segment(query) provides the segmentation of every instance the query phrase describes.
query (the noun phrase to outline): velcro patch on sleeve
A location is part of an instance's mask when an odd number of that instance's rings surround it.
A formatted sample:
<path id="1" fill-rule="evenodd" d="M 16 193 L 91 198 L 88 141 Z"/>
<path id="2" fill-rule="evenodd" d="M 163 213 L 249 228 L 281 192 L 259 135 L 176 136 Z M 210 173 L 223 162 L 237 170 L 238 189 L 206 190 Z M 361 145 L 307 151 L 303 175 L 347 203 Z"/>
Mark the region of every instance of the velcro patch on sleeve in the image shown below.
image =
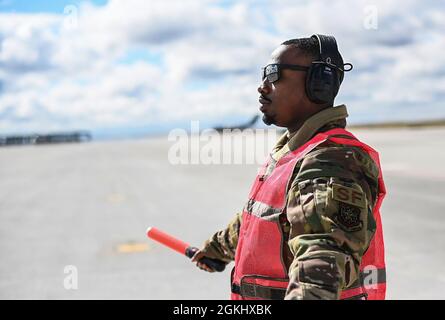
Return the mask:
<path id="1" fill-rule="evenodd" d="M 353 232 L 360 231 L 363 227 L 363 223 L 360 218 L 361 211 L 359 207 L 344 203 L 340 202 L 339 210 L 334 216 L 334 221 L 343 229 L 349 232 Z"/>
<path id="2" fill-rule="evenodd" d="M 332 184 L 332 195 L 333 199 L 337 200 L 337 201 L 345 203 L 358 207 L 362 208 L 366 208 L 366 201 L 365 194 L 353 188 L 347 187 L 343 185 L 337 184 L 333 183 L 335 184 Z"/>

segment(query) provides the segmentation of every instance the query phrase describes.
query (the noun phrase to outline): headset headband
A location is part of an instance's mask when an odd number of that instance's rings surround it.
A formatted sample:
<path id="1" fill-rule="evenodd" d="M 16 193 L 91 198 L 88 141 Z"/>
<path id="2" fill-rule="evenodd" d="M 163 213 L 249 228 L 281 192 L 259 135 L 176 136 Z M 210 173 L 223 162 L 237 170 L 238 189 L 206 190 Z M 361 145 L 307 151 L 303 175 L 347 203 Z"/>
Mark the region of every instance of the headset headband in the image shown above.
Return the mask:
<path id="1" fill-rule="evenodd" d="M 343 71 L 343 62 L 340 56 L 335 38 L 333 36 L 329 36 L 316 34 L 311 37 L 317 39 L 319 46 L 319 56 L 318 58 L 320 62 L 322 62 L 333 65 L 342 71 Z"/>

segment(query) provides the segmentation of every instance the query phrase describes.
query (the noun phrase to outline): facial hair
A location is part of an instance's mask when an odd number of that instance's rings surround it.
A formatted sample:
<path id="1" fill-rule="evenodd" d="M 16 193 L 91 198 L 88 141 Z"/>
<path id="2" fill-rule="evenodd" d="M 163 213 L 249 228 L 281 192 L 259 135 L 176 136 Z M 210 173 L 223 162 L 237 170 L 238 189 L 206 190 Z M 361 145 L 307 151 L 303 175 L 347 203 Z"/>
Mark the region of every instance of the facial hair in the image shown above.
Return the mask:
<path id="1" fill-rule="evenodd" d="M 265 114 L 263 114 L 262 120 L 265 124 L 269 126 L 273 124 L 274 122 L 274 118 Z"/>

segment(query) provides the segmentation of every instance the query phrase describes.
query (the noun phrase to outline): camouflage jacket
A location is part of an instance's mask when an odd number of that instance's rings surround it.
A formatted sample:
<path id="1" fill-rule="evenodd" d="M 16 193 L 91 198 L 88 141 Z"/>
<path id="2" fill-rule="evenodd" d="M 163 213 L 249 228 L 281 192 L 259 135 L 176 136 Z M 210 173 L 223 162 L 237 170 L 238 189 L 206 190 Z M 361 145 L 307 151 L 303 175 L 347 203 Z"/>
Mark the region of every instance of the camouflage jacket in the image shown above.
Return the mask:
<path id="1" fill-rule="evenodd" d="M 377 227 L 372 213 L 378 191 L 378 168 L 368 154 L 358 147 L 342 145 L 327 141 L 318 146 L 297 163 L 288 187 L 286 208 L 280 219 L 285 239 L 288 245 L 283 248 L 284 261 L 288 270 L 289 283 L 285 299 L 338 299 L 342 290 L 349 287 L 358 280 L 361 258 L 368 247 Z M 347 113 L 345 105 L 326 109 L 309 118 L 297 132 L 292 134 L 286 133 L 278 141 L 271 155 L 276 162 L 290 150 L 295 150 L 317 134 L 335 128 L 345 128 Z M 206 241 L 202 250 L 210 257 L 222 260 L 228 263 L 234 259 L 242 217 L 241 213 L 237 213 L 226 229 L 216 232 L 210 239 Z M 346 190 L 352 191 L 360 201 L 348 201 L 341 193 Z M 356 219 L 349 219 L 351 212 Z"/>

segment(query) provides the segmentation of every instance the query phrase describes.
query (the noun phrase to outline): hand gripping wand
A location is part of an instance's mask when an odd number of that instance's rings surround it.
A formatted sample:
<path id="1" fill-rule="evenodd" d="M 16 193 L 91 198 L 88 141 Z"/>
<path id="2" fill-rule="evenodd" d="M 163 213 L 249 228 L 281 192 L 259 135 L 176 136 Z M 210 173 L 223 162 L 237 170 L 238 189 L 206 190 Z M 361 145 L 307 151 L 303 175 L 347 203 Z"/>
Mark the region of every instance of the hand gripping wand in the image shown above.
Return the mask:
<path id="1" fill-rule="evenodd" d="M 180 253 L 185 255 L 189 258 L 192 258 L 199 249 L 188 244 L 154 227 L 149 227 L 146 232 L 147 236 L 152 239 Z M 219 260 L 203 257 L 198 261 L 205 264 L 209 267 L 216 271 L 220 272 L 225 269 L 225 263 Z"/>

